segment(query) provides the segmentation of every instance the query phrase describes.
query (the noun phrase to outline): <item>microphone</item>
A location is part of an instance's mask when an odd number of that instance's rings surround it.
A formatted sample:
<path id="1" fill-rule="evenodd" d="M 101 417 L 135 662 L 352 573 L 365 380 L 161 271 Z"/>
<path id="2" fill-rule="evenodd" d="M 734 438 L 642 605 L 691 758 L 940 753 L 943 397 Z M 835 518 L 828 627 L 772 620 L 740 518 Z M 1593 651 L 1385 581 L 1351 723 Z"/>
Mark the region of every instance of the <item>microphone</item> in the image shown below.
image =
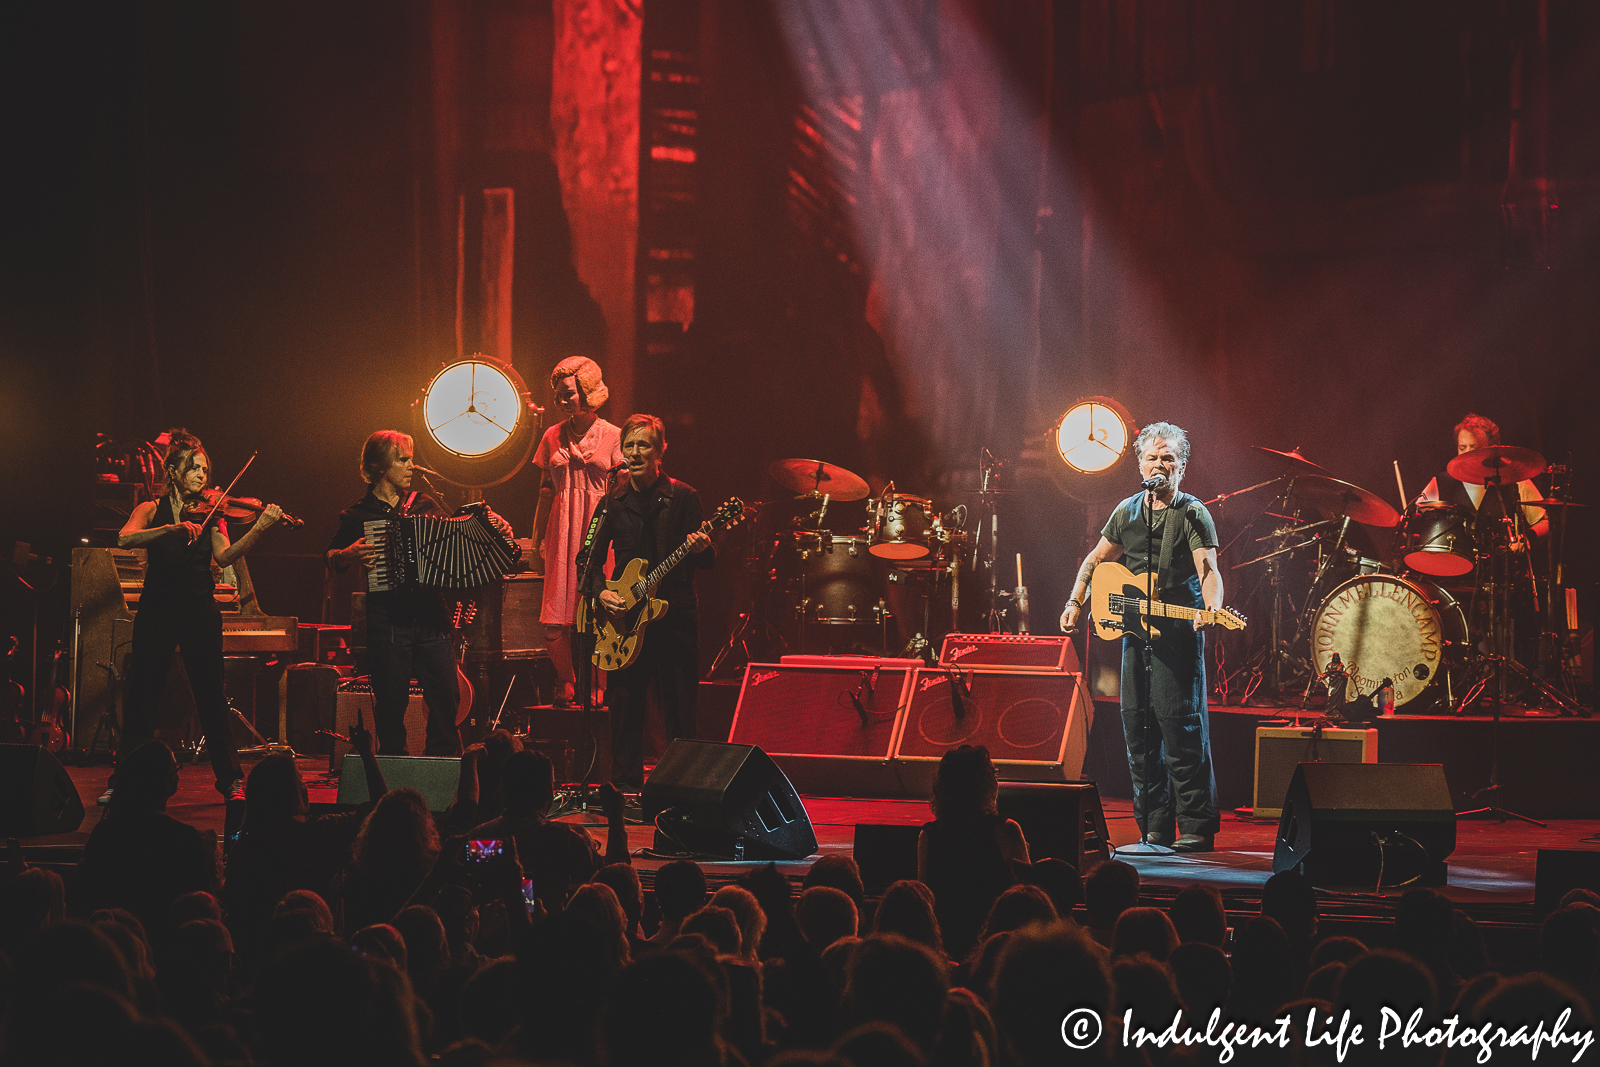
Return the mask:
<path id="1" fill-rule="evenodd" d="M 952 712 L 958 722 L 964 720 L 966 713 L 966 706 L 963 697 L 963 686 L 955 672 L 947 667 L 946 672 L 950 682 Z"/>
<path id="2" fill-rule="evenodd" d="M 628 469 L 629 465 L 625 460 L 615 465 L 609 469 L 608 474 L 616 474 Z"/>
<path id="3" fill-rule="evenodd" d="M 881 668 L 881 663 L 874 665 L 867 687 L 867 692 L 869 696 L 875 694 L 875 687 Z"/>
<path id="4" fill-rule="evenodd" d="M 1165 487 L 1167 483 L 1167 477 L 1159 473 L 1140 482 L 1141 489 L 1148 490 L 1158 490 Z"/>
<path id="5" fill-rule="evenodd" d="M 432 475 L 442 477 L 438 472 L 420 464 L 413 463 L 413 470 L 420 472 L 426 475 Z"/>

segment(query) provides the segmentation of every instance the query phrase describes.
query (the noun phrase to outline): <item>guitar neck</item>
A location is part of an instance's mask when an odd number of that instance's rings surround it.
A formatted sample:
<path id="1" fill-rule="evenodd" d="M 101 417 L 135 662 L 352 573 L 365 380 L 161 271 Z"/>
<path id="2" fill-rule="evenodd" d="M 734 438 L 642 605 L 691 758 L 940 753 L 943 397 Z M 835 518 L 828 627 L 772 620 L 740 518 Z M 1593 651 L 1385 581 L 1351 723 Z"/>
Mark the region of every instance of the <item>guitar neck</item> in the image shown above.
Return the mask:
<path id="1" fill-rule="evenodd" d="M 686 538 L 684 543 L 661 563 L 642 581 L 640 596 L 645 597 L 651 595 L 659 584 L 665 577 L 687 554 L 689 550 L 689 542 Z M 699 532 L 709 532 L 710 524 L 706 523 L 701 526 Z"/>
<path id="2" fill-rule="evenodd" d="M 1119 595 L 1113 595 L 1113 601 L 1126 604 L 1130 601 L 1137 604 L 1141 614 L 1154 617 L 1183 619 L 1192 621 L 1207 616 L 1215 616 L 1215 612 L 1205 609 L 1170 604 L 1160 601 L 1149 601 L 1143 598 L 1129 598 Z"/>

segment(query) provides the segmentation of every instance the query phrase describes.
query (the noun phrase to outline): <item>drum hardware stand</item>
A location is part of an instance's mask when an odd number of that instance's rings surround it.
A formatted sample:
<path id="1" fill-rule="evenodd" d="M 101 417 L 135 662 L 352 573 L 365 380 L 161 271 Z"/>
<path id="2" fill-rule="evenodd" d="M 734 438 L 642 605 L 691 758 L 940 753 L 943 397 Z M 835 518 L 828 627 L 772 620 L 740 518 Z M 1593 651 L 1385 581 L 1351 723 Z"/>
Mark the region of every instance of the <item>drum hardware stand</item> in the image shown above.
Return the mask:
<path id="1" fill-rule="evenodd" d="M 1470 795 L 1472 800 L 1482 802 L 1484 806 L 1456 813 L 1456 818 L 1484 814 L 1495 816 L 1502 823 L 1509 819 L 1514 819 L 1543 828 L 1546 823 L 1503 808 L 1498 804 L 1501 786 L 1499 779 L 1499 728 L 1501 716 L 1501 701 L 1497 690 L 1491 699 L 1493 715 L 1491 729 L 1491 765 L 1488 785 Z M 1483 687 L 1491 681 L 1495 672 L 1491 671 L 1472 688 L 1463 704 L 1469 703 Z M 1515 663 L 1500 656 L 1488 656 L 1494 667 Z M 1518 664 L 1517 668 L 1526 674 L 1525 668 Z"/>
<path id="2" fill-rule="evenodd" d="M 1001 628 L 997 563 L 998 516 L 992 483 L 1003 462 L 995 457 L 986 446 L 981 449 L 980 469 L 981 477 L 979 496 L 981 510 L 976 531 L 974 549 L 974 565 L 988 570 L 988 601 L 987 620 L 988 632 L 999 632 Z M 982 548 L 985 514 L 988 518 L 989 534 L 987 553 Z"/>

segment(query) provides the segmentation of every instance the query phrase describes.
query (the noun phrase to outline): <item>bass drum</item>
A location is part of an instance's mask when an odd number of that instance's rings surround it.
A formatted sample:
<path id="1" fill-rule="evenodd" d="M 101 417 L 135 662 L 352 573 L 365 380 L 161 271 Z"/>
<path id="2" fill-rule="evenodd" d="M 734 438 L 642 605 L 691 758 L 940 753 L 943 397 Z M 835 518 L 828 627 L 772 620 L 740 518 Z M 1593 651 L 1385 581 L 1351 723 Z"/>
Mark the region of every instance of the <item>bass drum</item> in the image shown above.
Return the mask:
<path id="1" fill-rule="evenodd" d="M 1464 611 L 1449 592 L 1424 579 L 1377 574 L 1357 576 L 1334 589 L 1319 607 L 1312 635 L 1313 656 L 1319 674 L 1327 670 L 1336 651 L 1358 694 L 1371 695 L 1386 677 L 1392 681 L 1396 708 L 1419 698 L 1440 683 L 1448 700 L 1448 669 L 1466 647 L 1468 629 Z"/>
<path id="2" fill-rule="evenodd" d="M 799 550 L 800 582 L 794 585 L 794 620 L 806 638 L 800 642 L 802 652 L 817 653 L 868 649 L 882 655 L 888 611 L 885 598 L 886 564 L 869 552 L 869 541 L 864 537 L 834 536 L 823 530 L 813 543 L 803 544 Z"/>

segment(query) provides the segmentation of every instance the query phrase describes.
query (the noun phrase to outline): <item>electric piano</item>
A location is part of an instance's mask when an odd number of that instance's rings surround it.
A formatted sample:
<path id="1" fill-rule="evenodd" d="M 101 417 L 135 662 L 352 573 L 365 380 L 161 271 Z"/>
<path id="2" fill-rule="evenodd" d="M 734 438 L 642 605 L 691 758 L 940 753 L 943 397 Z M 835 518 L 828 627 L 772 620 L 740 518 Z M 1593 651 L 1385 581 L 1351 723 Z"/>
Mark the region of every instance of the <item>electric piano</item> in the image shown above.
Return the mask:
<path id="1" fill-rule="evenodd" d="M 72 584 L 73 633 L 72 638 L 73 695 L 72 744 L 80 751 L 89 752 L 98 728 L 104 725 L 120 729 L 125 662 L 131 647 L 133 622 L 143 588 L 145 557 L 144 549 L 76 547 L 73 551 Z M 299 650 L 298 618 L 265 614 L 257 603 L 247 564 L 242 558 L 223 572 L 224 581 L 215 585 L 214 596 L 222 611 L 224 655 L 247 655 Z"/>

